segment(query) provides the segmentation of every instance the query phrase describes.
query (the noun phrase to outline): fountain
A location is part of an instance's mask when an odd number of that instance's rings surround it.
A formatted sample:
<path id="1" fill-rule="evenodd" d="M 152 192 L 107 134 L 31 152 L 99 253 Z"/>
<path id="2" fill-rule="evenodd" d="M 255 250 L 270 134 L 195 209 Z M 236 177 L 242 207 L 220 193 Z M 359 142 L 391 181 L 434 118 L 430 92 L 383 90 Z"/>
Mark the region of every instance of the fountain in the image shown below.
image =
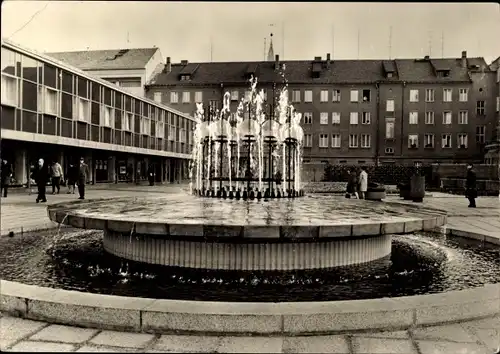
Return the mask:
<path id="1" fill-rule="evenodd" d="M 250 200 L 263 198 L 267 200 L 280 197 L 296 198 L 304 195 L 301 185 L 301 153 L 303 137 L 303 131 L 300 125 L 301 116 L 288 101 L 288 89 L 286 81 L 280 92 L 277 106 L 273 100 L 267 115 L 264 111 L 264 90 L 257 91 L 258 78 L 250 78 L 250 94 L 241 99 L 235 115 L 230 114 L 230 93 L 226 92 L 223 97 L 223 107 L 219 112 L 209 106 L 206 110 L 199 102 L 195 116 L 197 122 L 194 132 L 194 145 L 190 170 L 190 192 L 198 196 Z M 239 167 L 243 165 L 243 172 Z M 275 84 L 272 91 L 276 90 Z"/>

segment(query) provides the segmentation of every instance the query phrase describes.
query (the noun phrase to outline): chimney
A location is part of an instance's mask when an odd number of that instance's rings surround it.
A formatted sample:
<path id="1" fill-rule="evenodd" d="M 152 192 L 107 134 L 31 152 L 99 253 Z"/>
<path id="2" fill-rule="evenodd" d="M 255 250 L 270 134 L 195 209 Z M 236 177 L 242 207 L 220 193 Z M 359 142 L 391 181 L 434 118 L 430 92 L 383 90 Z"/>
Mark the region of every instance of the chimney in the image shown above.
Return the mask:
<path id="1" fill-rule="evenodd" d="M 171 71 L 171 58 L 169 57 L 167 57 L 166 60 L 165 72 L 168 73 L 172 72 Z"/>
<path id="2" fill-rule="evenodd" d="M 314 61 L 320 61 L 323 59 L 319 56 L 315 57 L 314 56 Z"/>
<path id="3" fill-rule="evenodd" d="M 424 55 L 424 60 L 429 60 L 430 58 L 429 54 L 428 56 L 427 54 L 425 57 Z"/>
<path id="4" fill-rule="evenodd" d="M 331 57 L 330 53 L 327 53 L 326 60 L 326 65 L 329 70 L 331 62 Z"/>
<path id="5" fill-rule="evenodd" d="M 280 60 L 279 62 L 279 56 L 277 53 L 275 56 L 275 70 L 279 70 L 280 65 L 279 64 Z"/>
<path id="6" fill-rule="evenodd" d="M 185 65 L 183 66 L 188 65 L 188 60 L 181 60 L 181 65 Z"/>
<path id="7" fill-rule="evenodd" d="M 467 53 L 466 51 L 462 51 L 461 60 L 461 64 L 462 68 L 467 68 Z"/>

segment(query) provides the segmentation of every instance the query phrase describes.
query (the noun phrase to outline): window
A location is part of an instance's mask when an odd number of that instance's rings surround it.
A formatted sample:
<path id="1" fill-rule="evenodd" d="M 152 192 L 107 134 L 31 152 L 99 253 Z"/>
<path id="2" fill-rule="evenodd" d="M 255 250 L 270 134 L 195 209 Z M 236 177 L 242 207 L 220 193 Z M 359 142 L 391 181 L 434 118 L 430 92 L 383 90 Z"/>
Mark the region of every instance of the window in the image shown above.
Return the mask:
<path id="1" fill-rule="evenodd" d="M 18 79 L 14 77 L 8 76 L 2 73 L 1 80 L 2 78 L 1 85 L 1 103 L 6 105 L 13 106 L 18 106 Z"/>
<path id="2" fill-rule="evenodd" d="M 460 111 L 459 114 L 458 124 L 468 124 L 468 111 Z"/>
<path id="3" fill-rule="evenodd" d="M 443 134 L 442 137 L 442 148 L 451 148 L 451 134 Z"/>
<path id="4" fill-rule="evenodd" d="M 350 101 L 353 102 L 359 102 L 359 91 L 357 90 L 351 90 L 350 93 Z"/>
<path id="5" fill-rule="evenodd" d="M 179 142 L 184 143 L 186 143 L 186 129 L 181 128 L 179 131 Z"/>
<path id="6" fill-rule="evenodd" d="M 357 125 L 358 123 L 358 112 L 351 112 L 350 115 L 350 124 L 353 125 Z"/>
<path id="7" fill-rule="evenodd" d="M 313 101 L 312 96 L 312 91 L 310 90 L 305 90 L 304 95 L 304 102 L 308 102 L 309 103 Z"/>
<path id="8" fill-rule="evenodd" d="M 428 133 L 424 135 L 424 147 L 427 148 L 434 148 L 434 141 L 435 139 L 434 134 L 430 134 Z"/>
<path id="9" fill-rule="evenodd" d="M 196 91 L 195 94 L 195 103 L 202 103 L 203 101 L 203 92 L 201 91 Z"/>
<path id="10" fill-rule="evenodd" d="M 246 91 L 245 92 L 244 97 L 246 101 L 250 101 L 252 92 L 248 90 Z"/>
<path id="11" fill-rule="evenodd" d="M 425 124 L 429 125 L 433 125 L 434 123 L 434 112 L 430 111 L 427 111 L 425 114 Z"/>
<path id="12" fill-rule="evenodd" d="M 364 148 L 370 148 L 371 144 L 371 135 L 367 134 L 362 134 L 361 137 L 361 147 Z"/>
<path id="13" fill-rule="evenodd" d="M 297 103 L 301 101 L 301 94 L 300 90 L 293 90 L 292 93 L 292 102 L 293 102 Z"/>
<path id="14" fill-rule="evenodd" d="M 357 148 L 358 146 L 358 136 L 355 134 L 350 134 L 349 137 L 349 147 L 352 148 Z"/>
<path id="15" fill-rule="evenodd" d="M 468 146 L 468 135 L 465 133 L 459 133 L 458 136 L 458 147 L 462 149 L 466 149 Z"/>
<path id="16" fill-rule="evenodd" d="M 332 124 L 340 124 L 340 112 L 332 112 Z"/>
<path id="17" fill-rule="evenodd" d="M 443 124 L 447 125 L 452 124 L 452 112 L 450 111 L 444 111 L 443 114 Z"/>
<path id="18" fill-rule="evenodd" d="M 435 100 L 435 90 L 433 89 L 426 89 L 425 94 L 425 101 L 428 102 L 434 102 Z"/>
<path id="19" fill-rule="evenodd" d="M 386 139 L 394 139 L 395 135 L 395 120 L 392 118 L 387 118 L 386 121 Z"/>
<path id="20" fill-rule="evenodd" d="M 181 81 L 185 81 L 190 80 L 190 75 L 181 75 L 180 78 Z"/>
<path id="21" fill-rule="evenodd" d="M 168 134 L 168 140 L 173 141 L 175 141 L 176 129 L 177 128 L 173 125 L 169 125 Z"/>
<path id="22" fill-rule="evenodd" d="M 158 122 L 156 125 L 156 137 L 160 138 L 164 138 L 165 133 L 165 129 L 164 124 L 163 122 Z"/>
<path id="23" fill-rule="evenodd" d="M 328 146 L 328 135 L 326 134 L 320 134 L 319 137 L 319 147 L 322 148 L 327 148 Z"/>
<path id="24" fill-rule="evenodd" d="M 452 89 L 443 89 L 443 102 L 452 102 Z"/>
<path id="25" fill-rule="evenodd" d="M 417 89 L 411 89 L 410 92 L 410 102 L 418 102 L 419 100 L 419 90 Z"/>
<path id="26" fill-rule="evenodd" d="M 394 112 L 394 100 L 392 99 L 388 99 L 386 102 L 386 111 L 389 112 Z"/>
<path id="27" fill-rule="evenodd" d="M 388 154 L 394 154 L 394 149 L 391 147 L 386 147 L 385 149 L 385 153 Z"/>
<path id="28" fill-rule="evenodd" d="M 409 113 L 409 123 L 410 125 L 414 125 L 418 124 L 418 112 L 414 111 Z"/>
<path id="29" fill-rule="evenodd" d="M 149 119 L 142 117 L 141 120 L 141 125 L 140 130 L 141 134 L 146 135 L 150 135 L 151 126 L 150 119 Z"/>
<path id="30" fill-rule="evenodd" d="M 468 100 L 468 89 L 464 88 L 460 88 L 462 89 L 459 89 L 459 101 L 462 102 L 467 102 Z"/>
<path id="31" fill-rule="evenodd" d="M 183 92 L 182 95 L 182 102 L 185 103 L 190 103 L 190 92 Z"/>
<path id="32" fill-rule="evenodd" d="M 476 110 L 477 115 L 481 116 L 485 115 L 485 101 L 477 101 Z"/>
<path id="33" fill-rule="evenodd" d="M 78 100 L 78 114 L 77 119 L 81 121 L 88 122 L 90 122 L 90 104 L 88 100 L 79 97 Z"/>
<path id="34" fill-rule="evenodd" d="M 369 89 L 366 89 L 362 90 L 362 96 L 363 102 L 370 102 L 371 100 L 371 93 Z"/>
<path id="35" fill-rule="evenodd" d="M 58 115 L 58 91 L 45 87 L 44 94 L 45 92 L 44 103 L 45 101 L 44 108 L 44 112 L 51 115 Z"/>
<path id="36" fill-rule="evenodd" d="M 416 134 L 410 134 L 408 137 L 408 148 L 413 149 L 419 148 L 418 147 L 418 135 Z"/>
<path id="37" fill-rule="evenodd" d="M 328 123 L 328 118 L 329 114 L 326 112 L 321 112 L 320 115 L 320 124 L 323 125 L 327 125 Z"/>
<path id="38" fill-rule="evenodd" d="M 160 92 L 154 92 L 154 101 L 160 103 L 162 102 L 162 93 Z"/>
<path id="39" fill-rule="evenodd" d="M 231 91 L 230 95 L 231 101 L 238 101 L 239 97 L 239 93 L 238 90 L 235 90 Z"/>
<path id="40" fill-rule="evenodd" d="M 129 112 L 124 112 L 122 116 L 122 130 L 127 131 L 131 131 L 133 127 L 133 114 Z"/>
<path id="41" fill-rule="evenodd" d="M 304 137 L 304 147 L 312 147 L 312 135 L 310 134 L 305 134 Z"/>
<path id="42" fill-rule="evenodd" d="M 370 112 L 362 112 L 362 124 L 366 125 L 370 124 L 371 121 Z"/>
<path id="43" fill-rule="evenodd" d="M 170 95 L 170 103 L 178 103 L 179 97 L 177 92 L 171 92 Z"/>
<path id="44" fill-rule="evenodd" d="M 339 134 L 333 134 L 332 136 L 332 140 L 331 147 L 334 148 L 340 148 L 341 146 L 341 135 Z"/>
<path id="45" fill-rule="evenodd" d="M 332 95 L 332 102 L 340 102 L 341 100 L 341 94 L 340 90 L 333 90 Z"/>
<path id="46" fill-rule="evenodd" d="M 304 112 L 303 116 L 304 118 L 304 124 L 312 124 L 312 113 L 310 112 Z"/>
<path id="47" fill-rule="evenodd" d="M 500 110 L 500 97 L 496 97 L 496 112 L 499 112 Z M 500 73 L 500 70 L 499 71 Z"/>
<path id="48" fill-rule="evenodd" d="M 481 144 L 485 143 L 485 126 L 477 126 L 476 129 L 476 143 L 480 143 Z"/>
<path id="49" fill-rule="evenodd" d="M 101 106 L 101 110 L 100 123 L 101 126 L 110 127 L 111 127 L 112 118 L 114 117 L 114 113 L 112 107 L 104 105 L 105 106 Z"/>
<path id="50" fill-rule="evenodd" d="M 321 90 L 320 97 L 320 102 L 328 102 L 328 90 Z"/>

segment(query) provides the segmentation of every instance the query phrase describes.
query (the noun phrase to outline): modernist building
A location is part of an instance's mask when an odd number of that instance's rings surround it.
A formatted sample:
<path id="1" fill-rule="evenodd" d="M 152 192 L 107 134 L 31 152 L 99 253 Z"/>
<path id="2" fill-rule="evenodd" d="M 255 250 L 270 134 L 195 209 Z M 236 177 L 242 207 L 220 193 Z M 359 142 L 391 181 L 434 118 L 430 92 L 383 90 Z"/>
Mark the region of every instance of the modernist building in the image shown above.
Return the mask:
<path id="1" fill-rule="evenodd" d="M 496 122 L 495 101 L 497 86 L 495 75 L 482 58 L 469 58 L 465 51 L 459 58 L 437 59 L 432 58 L 384 60 L 332 60 L 329 53 L 325 58 L 317 57 L 312 60 L 294 61 L 280 61 L 278 54 L 273 61 L 192 63 L 185 60 L 173 65 L 168 58 L 164 69 L 146 87 L 148 97 L 184 112 L 194 112 L 196 101 L 219 107 L 223 93 L 229 90 L 234 111 L 238 101 L 249 89 L 248 80 L 252 75 L 258 77 L 258 87 L 266 92 L 266 110 L 270 113 L 270 106 L 276 102 L 283 80 L 280 72 L 284 70 L 289 86 L 290 100 L 303 116 L 304 140 L 304 162 L 313 165 L 327 162 L 351 164 L 418 164 L 458 161 L 482 161 L 484 157 L 484 146 L 493 139 Z"/>
<path id="2" fill-rule="evenodd" d="M 162 70 L 165 64 L 159 48 L 137 48 L 135 49 L 97 50 L 47 53 L 47 55 L 71 66 L 79 68 L 87 73 L 109 81 L 123 88 L 127 91 L 135 95 L 144 96 L 144 86 L 148 81 Z"/>
<path id="3" fill-rule="evenodd" d="M 193 120 L 189 115 L 153 101 L 130 93 L 119 87 L 45 55 L 39 54 L 7 41 L 2 41 L 1 48 L 2 74 L 1 125 L 1 157 L 13 163 L 15 178 L 18 184 L 26 184 L 30 168 L 40 157 L 49 162 L 59 161 L 66 171 L 69 162 L 77 162 L 82 155 L 89 164 L 92 182 L 114 182 L 146 178 L 147 166 L 154 165 L 158 182 L 172 182 L 187 178 L 189 160 L 191 156 Z"/>

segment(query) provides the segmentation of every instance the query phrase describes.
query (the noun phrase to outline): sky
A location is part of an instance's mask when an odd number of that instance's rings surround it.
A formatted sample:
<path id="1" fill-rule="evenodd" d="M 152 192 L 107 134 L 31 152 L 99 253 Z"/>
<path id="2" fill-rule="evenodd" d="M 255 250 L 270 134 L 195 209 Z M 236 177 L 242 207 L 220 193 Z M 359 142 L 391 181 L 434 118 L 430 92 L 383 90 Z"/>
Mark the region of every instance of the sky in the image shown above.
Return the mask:
<path id="1" fill-rule="evenodd" d="M 82 50 L 159 47 L 163 56 L 172 58 L 172 62 L 187 60 L 191 62 L 222 61 L 244 61 L 265 60 L 265 37 L 268 47 L 270 32 L 274 33 L 273 40 L 274 52 L 286 60 L 306 60 L 332 53 L 333 59 L 359 59 L 420 58 L 426 55 L 433 57 L 459 57 L 464 49 L 469 57 L 482 56 L 489 62 L 500 56 L 500 5 L 495 3 L 404 3 L 252 2 L 188 2 L 52 1 L 26 1 L 9 0 L 2 2 L 1 21 L 1 36 L 38 52 Z"/>

